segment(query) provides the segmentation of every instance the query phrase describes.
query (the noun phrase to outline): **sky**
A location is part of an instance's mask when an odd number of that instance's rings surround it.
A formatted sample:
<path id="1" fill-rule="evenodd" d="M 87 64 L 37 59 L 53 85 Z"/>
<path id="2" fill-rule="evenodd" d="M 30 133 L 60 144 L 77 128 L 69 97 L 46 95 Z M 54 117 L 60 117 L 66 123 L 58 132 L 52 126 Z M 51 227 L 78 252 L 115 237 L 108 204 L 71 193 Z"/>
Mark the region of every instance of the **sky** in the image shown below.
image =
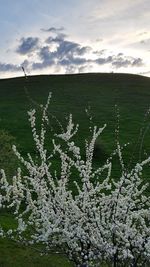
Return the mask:
<path id="1" fill-rule="evenodd" d="M 23 75 L 22 66 L 28 75 L 42 74 L 46 74 L 98 72 L 114 72 L 142 74 L 150 77 L 150 0 L 54 0 L 0 0 L 0 78 L 14 77 Z"/>

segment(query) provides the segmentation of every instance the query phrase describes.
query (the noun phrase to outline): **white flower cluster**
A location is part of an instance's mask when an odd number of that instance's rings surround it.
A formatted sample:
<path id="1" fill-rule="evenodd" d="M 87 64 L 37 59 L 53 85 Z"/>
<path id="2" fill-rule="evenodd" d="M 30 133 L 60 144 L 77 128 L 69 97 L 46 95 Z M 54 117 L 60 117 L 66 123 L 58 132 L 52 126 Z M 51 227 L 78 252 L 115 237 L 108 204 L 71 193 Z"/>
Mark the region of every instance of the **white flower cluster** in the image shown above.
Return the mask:
<path id="1" fill-rule="evenodd" d="M 29 118 L 36 148 L 39 158 L 35 160 L 28 153 L 28 160 L 24 159 L 17 150 L 15 146 L 13 148 L 15 154 L 26 169 L 26 174 L 19 168 L 17 174 L 13 179 L 13 184 L 8 184 L 4 171 L 1 171 L 1 179 L 0 208 L 12 208 L 18 222 L 17 237 L 25 239 L 25 231 L 30 228 L 30 239 L 28 234 L 26 239 L 29 243 L 42 242 L 49 248 L 55 245 L 61 247 L 78 266 L 99 266 L 103 261 L 114 266 L 124 266 L 125 261 L 127 266 L 140 266 L 144 263 L 150 263 L 150 198 L 145 195 L 145 190 L 148 185 L 143 183 L 141 176 L 142 172 L 144 166 L 150 163 L 150 157 L 143 161 L 136 164 L 132 170 L 128 171 L 125 168 L 122 157 L 122 151 L 118 142 L 116 151 L 120 159 L 121 175 L 116 182 L 111 178 L 111 171 L 112 167 L 111 158 L 107 160 L 105 164 L 96 170 L 93 167 L 93 157 L 95 142 L 106 126 L 100 128 L 94 127 L 90 143 L 86 141 L 85 153 L 86 157 L 83 158 L 79 148 L 72 139 L 78 130 L 78 124 L 76 127 L 72 121 L 72 115 L 70 115 L 66 131 L 60 134 L 55 135 L 52 139 L 53 149 L 49 154 L 45 146 L 45 142 L 46 126 L 48 122 L 47 112 L 50 96 L 43 110 L 41 129 L 39 134 L 37 133 L 35 115 L 35 110 L 29 111 Z M 51 159 L 56 156 L 60 158 L 60 173 L 56 170 Z M 70 190 L 70 182 L 75 175 L 73 183 L 76 190 Z M 0 236 L 4 232 L 0 229 Z M 14 231 L 10 230 L 9 235 Z"/>

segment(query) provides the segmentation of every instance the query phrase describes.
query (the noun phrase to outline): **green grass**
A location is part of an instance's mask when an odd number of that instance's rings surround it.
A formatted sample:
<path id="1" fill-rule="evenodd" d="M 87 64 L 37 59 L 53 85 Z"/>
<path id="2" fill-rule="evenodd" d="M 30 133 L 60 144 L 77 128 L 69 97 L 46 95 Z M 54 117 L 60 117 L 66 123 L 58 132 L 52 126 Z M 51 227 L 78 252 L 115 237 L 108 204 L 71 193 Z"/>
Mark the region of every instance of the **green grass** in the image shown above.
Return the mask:
<path id="1" fill-rule="evenodd" d="M 54 248 L 48 255 L 44 254 L 41 257 L 41 253 L 45 250 L 42 246 L 43 245 L 26 246 L 13 240 L 4 238 L 0 238 L 0 267 L 27 267 L 25 266 L 34 267 L 73 267 L 73 263 L 68 260 L 66 256 L 61 253 L 57 250 L 57 254 Z M 6 231 L 10 229 L 15 229 L 16 225 L 16 223 L 12 215 L 8 213 L 4 212 L 0 214 L 0 223 L 4 230 Z"/>
<path id="2" fill-rule="evenodd" d="M 4 239 L 0 239 L 0 266 L 3 267 L 27 267 L 25 266 L 34 267 L 73 267 L 73 265 L 65 256 L 61 254 L 51 253 L 47 255 L 40 256 L 39 250 L 35 248 L 29 247 L 23 246 L 25 245 L 18 244 L 11 240 Z"/>
<path id="3" fill-rule="evenodd" d="M 120 112 L 120 143 L 130 142 L 130 145 L 125 153 L 125 160 L 128 162 L 134 149 L 135 149 L 135 157 L 132 162 L 138 161 L 140 142 L 138 142 L 139 133 L 142 126 L 149 127 L 149 118 L 144 123 L 144 115 L 150 104 L 150 78 L 135 75 L 123 74 L 104 74 L 93 74 L 32 76 L 26 81 L 24 77 L 11 79 L 6 79 L 0 80 L 0 129 L 4 129 L 16 138 L 16 142 L 19 146 L 19 149 L 25 156 L 27 152 L 34 153 L 31 133 L 28 121 L 27 110 L 38 107 L 30 100 L 33 100 L 38 103 L 45 103 L 49 92 L 52 91 L 52 100 L 50 105 L 49 112 L 56 116 L 65 125 L 64 117 L 72 112 L 75 122 L 80 123 L 80 131 L 77 139 L 79 144 L 83 143 L 84 138 L 89 136 L 88 129 L 89 125 L 89 121 L 85 114 L 84 110 L 89 106 L 91 107 L 91 112 L 93 119 L 95 125 L 102 126 L 107 122 L 107 127 L 102 136 L 98 141 L 99 146 L 101 144 L 106 154 L 109 154 L 115 146 L 115 132 L 116 124 L 115 105 L 118 105 Z M 19 266 L 38 266 L 67 267 L 72 266 L 64 256 L 51 254 L 47 256 L 40 257 L 38 252 L 32 248 L 14 244 L 12 241 L 0 239 L 0 267 Z M 149 136 L 150 132 L 148 128 L 145 135 L 143 144 L 142 153 L 145 151 L 150 155 L 150 141 Z M 1 217 L 6 228 L 14 223 L 8 216 Z M 59 132 L 59 128 L 55 120 L 52 120 L 52 126 Z M 149 169 L 148 168 L 144 177 L 149 180 Z M 27 96 L 24 86 L 27 87 L 30 99 Z M 117 165 L 114 171 L 114 176 L 118 174 Z M 97 157 L 96 164 L 100 161 L 100 157 Z"/>
<path id="4" fill-rule="evenodd" d="M 126 74 L 117 74 L 95 73 L 91 74 L 62 75 L 51 75 L 29 76 L 27 80 L 23 77 L 19 78 L 0 80 L 0 128 L 7 131 L 16 138 L 16 143 L 18 144 L 20 152 L 25 156 L 27 152 L 34 153 L 34 149 L 30 127 L 28 120 L 27 111 L 32 108 L 39 108 L 35 103 L 45 103 L 49 92 L 52 91 L 52 98 L 49 111 L 59 119 L 62 124 L 66 123 L 65 118 L 69 113 L 73 114 L 74 121 L 80 124 L 79 134 L 77 136 L 77 140 L 79 145 L 83 146 L 84 139 L 89 136 L 89 120 L 85 113 L 85 109 L 90 105 L 94 124 L 101 126 L 107 122 L 107 127 L 97 142 L 101 147 L 101 144 L 106 155 L 109 155 L 116 146 L 115 139 L 116 118 L 115 107 L 117 104 L 120 111 L 120 141 L 121 145 L 130 141 L 130 146 L 125 150 L 124 155 L 125 161 L 129 162 L 133 151 L 136 150 L 132 159 L 133 163 L 139 161 L 139 151 L 141 140 L 138 141 L 139 133 L 142 126 L 148 127 L 149 123 L 149 117 L 144 124 L 144 115 L 150 105 L 150 78 L 136 75 Z M 150 155 L 149 128 L 145 133 L 142 149 L 142 156 L 145 150 Z M 57 132 L 61 131 L 53 118 L 51 123 Z M 115 163 L 114 168 L 114 176 L 118 175 L 118 167 Z M 24 88 L 24 87 L 27 87 L 29 98 Z M 99 164 L 100 157 L 96 160 Z"/>
<path id="5" fill-rule="evenodd" d="M 45 103 L 49 91 L 51 91 L 53 95 L 50 107 L 50 112 L 54 115 L 56 115 L 60 121 L 64 122 L 64 117 L 70 113 L 72 113 L 76 122 L 79 122 L 81 130 L 80 136 L 86 136 L 89 122 L 86 118 L 84 110 L 90 105 L 92 114 L 94 119 L 94 123 L 101 126 L 106 122 L 108 126 L 105 132 L 103 140 L 109 151 L 114 147 L 114 132 L 116 125 L 115 108 L 115 104 L 117 104 L 120 110 L 121 119 L 120 120 L 120 139 L 123 144 L 125 141 L 136 142 L 139 130 L 143 122 L 144 115 L 150 104 L 150 78 L 135 75 L 123 74 L 80 74 L 76 75 L 66 75 L 34 76 L 28 77 L 27 83 L 24 77 L 11 79 L 6 79 L 0 80 L 0 128 L 7 130 L 15 137 L 20 145 L 20 149 L 25 153 L 32 150 L 31 134 L 29 128 L 27 112 L 31 107 L 37 107 L 28 98 L 23 86 L 27 86 L 30 97 L 32 99 L 39 103 Z M 147 150 L 150 151 L 150 146 L 149 137 L 145 141 Z M 56 124 L 54 120 L 52 124 Z"/>

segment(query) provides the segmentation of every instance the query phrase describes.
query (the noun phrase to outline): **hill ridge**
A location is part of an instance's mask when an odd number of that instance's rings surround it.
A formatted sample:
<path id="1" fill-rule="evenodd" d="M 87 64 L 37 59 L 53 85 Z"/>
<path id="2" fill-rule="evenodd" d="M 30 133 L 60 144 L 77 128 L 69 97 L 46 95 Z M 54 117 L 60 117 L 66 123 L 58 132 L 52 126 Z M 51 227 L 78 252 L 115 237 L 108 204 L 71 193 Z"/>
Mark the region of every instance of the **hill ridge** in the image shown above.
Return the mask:
<path id="1" fill-rule="evenodd" d="M 88 73 L 88 72 L 86 73 L 81 73 L 65 74 L 47 74 L 31 75 L 27 75 L 27 77 L 31 79 L 32 78 L 36 78 L 47 77 L 65 77 L 84 76 L 95 76 L 104 77 L 104 76 L 108 78 L 111 77 L 116 77 L 121 78 L 125 77 L 132 78 L 139 78 L 150 79 L 150 77 L 138 74 L 128 73 L 117 73 L 113 72 L 109 73 L 103 72 L 94 72 Z M 5 78 L 0 78 L 0 81 L 8 80 L 12 80 L 21 79 L 25 78 L 23 74 L 22 76 L 11 77 Z"/>

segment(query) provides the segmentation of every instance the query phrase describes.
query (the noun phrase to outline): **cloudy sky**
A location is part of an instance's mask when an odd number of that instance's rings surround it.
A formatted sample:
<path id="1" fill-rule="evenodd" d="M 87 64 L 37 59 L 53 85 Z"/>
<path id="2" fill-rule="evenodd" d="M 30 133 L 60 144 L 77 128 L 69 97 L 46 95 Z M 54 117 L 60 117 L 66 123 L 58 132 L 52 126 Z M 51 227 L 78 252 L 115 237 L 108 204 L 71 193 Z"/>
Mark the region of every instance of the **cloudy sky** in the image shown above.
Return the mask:
<path id="1" fill-rule="evenodd" d="M 29 75 L 38 74 L 94 72 L 116 72 L 135 73 L 150 76 L 150 0 L 54 0 L 0 0 L 0 78 L 11 77 L 23 75 L 21 67 L 23 66 Z"/>

